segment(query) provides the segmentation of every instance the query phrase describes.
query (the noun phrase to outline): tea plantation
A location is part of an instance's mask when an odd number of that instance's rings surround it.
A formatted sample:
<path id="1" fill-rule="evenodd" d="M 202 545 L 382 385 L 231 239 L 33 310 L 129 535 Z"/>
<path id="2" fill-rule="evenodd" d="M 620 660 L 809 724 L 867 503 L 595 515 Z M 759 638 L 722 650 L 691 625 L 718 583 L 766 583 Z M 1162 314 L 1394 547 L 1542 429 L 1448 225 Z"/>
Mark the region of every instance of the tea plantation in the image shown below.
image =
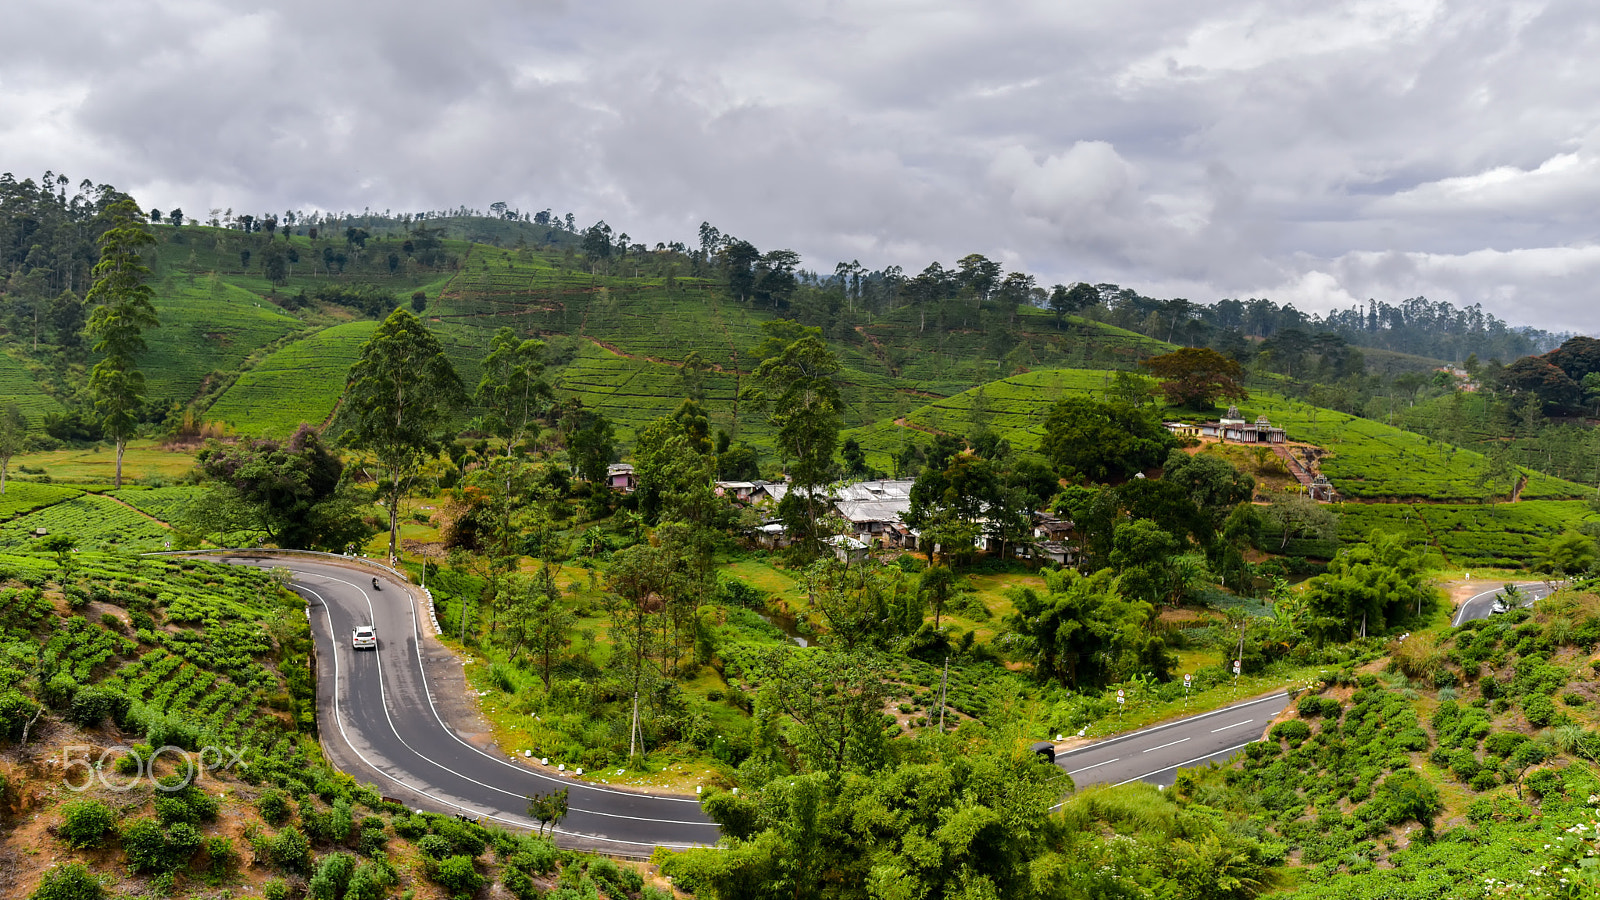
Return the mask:
<path id="1" fill-rule="evenodd" d="M 64 412 L 64 408 L 60 402 L 41 388 L 39 376 L 30 370 L 24 361 L 8 353 L 0 352 L 0 406 L 14 403 L 36 426 L 48 414 Z"/>
<path id="2" fill-rule="evenodd" d="M 30 549 L 40 540 L 40 528 L 47 535 L 65 535 L 72 538 L 80 550 L 119 550 L 140 552 L 160 550 L 169 538 L 169 532 L 163 526 L 138 512 L 103 496 L 85 494 L 0 523 L 0 549 Z"/>
<path id="3" fill-rule="evenodd" d="M 370 336 L 378 323 L 371 321 L 358 321 L 334 326 L 288 345 L 266 357 L 259 365 L 241 375 L 214 403 L 207 414 L 210 419 L 226 422 L 234 431 L 265 436 L 287 437 L 304 421 L 318 426 L 330 415 L 343 392 L 349 369 L 358 357 L 361 344 Z"/>

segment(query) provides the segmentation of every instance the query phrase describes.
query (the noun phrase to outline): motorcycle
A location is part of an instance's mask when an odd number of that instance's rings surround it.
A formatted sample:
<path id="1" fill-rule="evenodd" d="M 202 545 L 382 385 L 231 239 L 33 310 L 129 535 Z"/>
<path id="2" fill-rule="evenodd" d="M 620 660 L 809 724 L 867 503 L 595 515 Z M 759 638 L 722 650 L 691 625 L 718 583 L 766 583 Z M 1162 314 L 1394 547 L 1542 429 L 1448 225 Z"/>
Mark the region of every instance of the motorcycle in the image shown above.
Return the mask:
<path id="1" fill-rule="evenodd" d="M 372 579 L 372 586 L 374 590 L 382 590 L 378 579 L 374 576 Z"/>

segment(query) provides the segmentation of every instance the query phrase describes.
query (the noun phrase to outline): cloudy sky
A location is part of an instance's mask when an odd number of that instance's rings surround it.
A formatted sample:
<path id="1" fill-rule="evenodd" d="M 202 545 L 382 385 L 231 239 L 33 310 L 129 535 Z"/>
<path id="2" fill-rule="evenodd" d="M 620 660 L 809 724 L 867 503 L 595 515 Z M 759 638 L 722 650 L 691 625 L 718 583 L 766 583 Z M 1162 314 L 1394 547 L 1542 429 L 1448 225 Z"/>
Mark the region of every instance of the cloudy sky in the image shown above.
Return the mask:
<path id="1" fill-rule="evenodd" d="M 790 246 L 823 271 L 841 259 L 916 269 L 978 251 L 1051 282 L 1114 281 L 1160 297 L 1266 296 L 1319 310 L 1373 297 L 1393 301 L 1420 294 L 1485 308 L 1516 323 L 1600 332 L 1600 10 L 1592 2 L 1121 0 L 619 2 L 279 0 L 271 5 L 187 0 L 8 0 L 0 42 L 0 170 L 36 177 L 47 169 L 118 185 L 155 208 L 407 210 L 506 203 L 605 221 L 641 241 L 692 240 L 702 219 L 765 249 Z"/>

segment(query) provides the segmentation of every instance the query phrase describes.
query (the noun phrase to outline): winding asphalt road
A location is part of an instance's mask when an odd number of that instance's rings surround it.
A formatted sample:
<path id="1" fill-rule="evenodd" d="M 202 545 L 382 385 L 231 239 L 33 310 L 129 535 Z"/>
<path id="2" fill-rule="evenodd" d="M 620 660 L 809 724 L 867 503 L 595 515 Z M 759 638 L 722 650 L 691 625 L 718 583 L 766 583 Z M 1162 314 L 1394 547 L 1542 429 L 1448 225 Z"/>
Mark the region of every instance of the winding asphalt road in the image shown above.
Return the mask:
<path id="1" fill-rule="evenodd" d="M 1503 584 L 1477 594 L 1464 601 L 1458 609 L 1452 621 L 1452 626 L 1458 626 L 1466 621 L 1488 617 L 1491 613 L 1495 596 L 1503 590 Z M 1531 601 L 1545 598 L 1553 592 L 1553 587 L 1544 582 L 1521 582 L 1515 584 Z"/>
<path id="2" fill-rule="evenodd" d="M 380 574 L 383 590 L 372 591 L 370 572 L 345 565 L 292 558 L 218 555 L 224 563 L 287 568 L 294 574 L 291 587 L 306 598 L 318 654 L 319 724 L 324 746 L 341 769 L 416 807 L 531 829 L 536 824 L 524 814 L 528 795 L 569 788 L 569 811 L 559 830 L 563 844 L 621 855 L 648 855 L 655 846 L 682 847 L 714 844 L 720 835 L 693 797 L 669 797 L 626 792 L 534 770 L 472 745 L 447 724 L 439 708 L 447 703 L 429 683 L 428 668 L 453 662 L 453 655 L 422 631 L 418 612 L 407 587 Z M 355 625 L 374 624 L 380 644 L 375 652 L 352 650 L 349 637 Z"/>
<path id="3" fill-rule="evenodd" d="M 379 573 L 384 589 L 371 590 L 372 571 L 358 566 L 296 557 L 219 553 L 211 558 L 232 564 L 291 570 L 291 587 L 305 597 L 318 653 L 318 714 L 323 746 L 338 767 L 415 807 L 529 828 L 536 824 L 524 814 L 527 795 L 569 788 L 569 813 L 558 832 L 563 845 L 621 855 L 646 856 L 657 846 L 680 847 L 715 844 L 719 830 L 702 814 L 696 798 L 646 795 L 599 786 L 529 768 L 471 743 L 448 724 L 450 699 L 437 693 L 442 667 L 458 664 L 453 654 L 424 632 L 418 611 L 407 586 Z M 1277 693 L 1111 738 L 1058 754 L 1055 761 L 1080 785 L 1142 781 L 1171 786 L 1179 768 L 1226 760 L 1248 743 L 1261 738 L 1267 726 L 1289 703 L 1288 693 Z M 380 641 L 376 652 L 353 651 L 348 638 L 355 625 L 374 624 Z"/>
<path id="4" fill-rule="evenodd" d="M 1124 784 L 1136 780 L 1163 786 L 1174 784 L 1178 769 L 1226 760 L 1247 744 L 1261 739 L 1269 723 L 1289 705 L 1288 692 L 1280 692 L 1111 738 L 1057 754 L 1055 762 L 1071 776 L 1078 787 L 1090 784 Z"/>

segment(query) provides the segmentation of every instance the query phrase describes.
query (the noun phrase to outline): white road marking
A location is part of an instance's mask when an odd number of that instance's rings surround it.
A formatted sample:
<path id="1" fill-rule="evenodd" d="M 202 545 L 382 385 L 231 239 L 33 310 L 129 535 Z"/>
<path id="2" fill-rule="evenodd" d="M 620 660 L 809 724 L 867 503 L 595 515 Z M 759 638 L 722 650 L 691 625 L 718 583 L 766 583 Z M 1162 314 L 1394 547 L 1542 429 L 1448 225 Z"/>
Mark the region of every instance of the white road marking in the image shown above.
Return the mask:
<path id="1" fill-rule="evenodd" d="M 1074 775 L 1101 766 L 1119 761 L 1119 758 L 1103 761 L 1105 762 L 1098 763 L 1075 770 L 1070 770 L 1065 774 Z"/>
<path id="2" fill-rule="evenodd" d="M 1145 749 L 1141 752 L 1146 753 L 1172 746 L 1186 742 L 1191 739 L 1186 737 L 1169 743 Z"/>
<path id="3" fill-rule="evenodd" d="M 1097 741 L 1084 747 L 1064 752 L 1057 757 L 1057 763 L 1061 762 L 1062 758 L 1085 752 L 1093 748 L 1102 748 L 1114 743 L 1138 737 L 1179 725 L 1189 724 L 1207 718 L 1246 708 L 1261 703 L 1284 698 L 1284 692 L 1278 692 L 1273 694 L 1224 707 L 1136 731 L 1110 737 Z"/>
<path id="4" fill-rule="evenodd" d="M 1210 733 L 1216 733 L 1253 722 L 1254 719 L 1244 720 L 1244 721 L 1221 727 L 1222 728 L 1214 729 Z"/>
<path id="5" fill-rule="evenodd" d="M 345 730 L 338 702 L 339 665 L 338 640 L 326 599 L 319 593 L 308 586 L 296 584 L 292 586 L 314 594 L 322 603 L 330 635 L 334 643 L 335 683 L 334 708 L 337 724 L 348 748 L 373 770 L 394 782 L 442 804 L 487 818 L 521 827 L 530 827 L 526 821 L 497 815 L 453 802 L 423 790 L 390 774 L 374 764 L 351 743 Z M 375 650 L 379 657 L 379 680 L 385 715 L 398 741 L 416 756 L 468 781 L 495 792 L 525 800 L 523 796 L 477 781 L 417 751 L 401 736 L 395 727 L 388 707 L 382 673 L 380 648 Z M 707 823 L 656 819 L 606 813 L 574 807 L 572 811 L 607 817 L 668 824 L 703 825 Z M 369 613 L 375 618 L 370 596 L 358 585 L 321 573 L 296 573 L 310 575 L 350 586 L 361 592 L 369 607 Z M 652 845 L 657 842 L 624 840 L 567 831 L 568 834 L 614 843 L 636 846 Z M 489 759 L 495 759 L 456 737 L 443 723 L 434 709 L 435 716 L 445 731 L 479 755 Z M 530 770 L 508 765 L 520 772 L 553 782 L 570 783 Z M 680 847 L 697 846 L 684 844 L 656 844 L 661 846 Z M 431 692 L 427 689 L 424 675 L 425 692 L 432 708 Z M 415 629 L 415 603 L 412 602 L 412 611 Z M 418 659 L 420 669 L 421 659 L 419 644 Z M 619 791 L 605 791 L 609 793 L 626 794 Z"/>
<path id="6" fill-rule="evenodd" d="M 1234 752 L 1254 742 L 1246 742 L 1183 762 L 1151 771 L 1119 782 L 1114 786 L 1119 786 L 1143 779 L 1158 773 L 1185 767 L 1225 754 Z"/>

